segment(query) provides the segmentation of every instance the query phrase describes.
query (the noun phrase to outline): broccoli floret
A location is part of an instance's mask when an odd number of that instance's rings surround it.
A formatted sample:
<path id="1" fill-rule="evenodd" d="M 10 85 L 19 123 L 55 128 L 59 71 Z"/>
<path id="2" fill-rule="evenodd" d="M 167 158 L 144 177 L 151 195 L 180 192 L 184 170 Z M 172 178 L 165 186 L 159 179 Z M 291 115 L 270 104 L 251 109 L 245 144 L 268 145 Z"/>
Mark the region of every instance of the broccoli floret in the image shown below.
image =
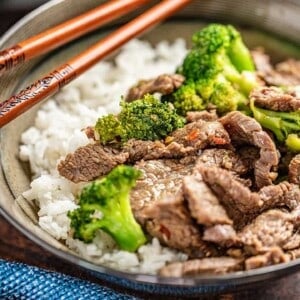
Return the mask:
<path id="1" fill-rule="evenodd" d="M 108 115 L 98 119 L 97 124 L 96 122 L 95 130 L 101 138 L 102 143 L 105 144 L 117 138 L 118 137 L 122 136 L 122 127 L 119 120 L 118 119 L 115 115 L 111 114 Z"/>
<path id="2" fill-rule="evenodd" d="M 254 99 L 250 99 L 250 107 L 254 117 L 261 125 L 263 127 L 268 129 L 273 132 L 279 142 L 285 142 L 289 148 L 293 148 L 296 142 L 295 138 L 296 136 L 291 134 L 296 134 L 300 132 L 300 111 L 284 112 L 274 111 L 267 109 L 256 107 L 254 103 Z"/>
<path id="3" fill-rule="evenodd" d="M 146 242 L 145 236 L 140 226 L 135 220 L 131 210 L 129 194 L 131 190 L 135 185 L 136 180 L 141 176 L 141 171 L 129 166 L 121 165 L 115 168 L 105 177 L 95 181 L 85 187 L 82 191 L 79 197 L 79 208 L 67 213 L 71 221 L 71 227 L 74 231 L 74 238 L 77 238 L 87 243 L 92 242 L 97 230 L 101 229 L 111 235 L 118 245 L 120 249 L 133 252 Z"/>
<path id="4" fill-rule="evenodd" d="M 216 83 L 214 86 L 214 90 L 210 97 L 210 102 L 218 108 L 218 112 L 222 114 L 227 112 L 230 111 L 237 110 L 238 108 L 242 109 L 242 105 L 245 104 L 245 106 L 247 101 L 246 99 L 243 95 L 239 93 L 227 82 L 222 83 L 220 82 L 221 83 Z"/>
<path id="5" fill-rule="evenodd" d="M 184 115 L 189 111 L 193 111 L 202 110 L 206 107 L 203 103 L 203 99 L 198 95 L 196 89 L 195 84 L 196 83 L 192 82 L 189 84 L 182 85 L 176 92 L 174 92 L 172 96 L 174 98 L 171 100 L 174 106 L 179 114 Z M 164 97 L 164 102 L 165 100 L 169 101 L 167 97 Z"/>
<path id="6" fill-rule="evenodd" d="M 132 138 L 143 140 L 156 140 L 164 138 L 171 132 L 178 128 L 183 127 L 185 123 L 185 119 L 177 114 L 175 108 L 171 103 L 165 102 L 164 103 L 157 99 L 152 95 L 145 95 L 143 98 L 129 103 L 121 101 L 121 112 L 116 116 L 109 115 L 98 119 L 95 129 L 100 137 L 100 142 L 104 144 L 115 139 L 120 139 L 122 142 L 126 142 Z"/>
<path id="7" fill-rule="evenodd" d="M 192 39 L 193 43 L 192 48 L 186 56 L 182 64 L 177 71 L 185 76 L 186 80 L 183 87 L 180 89 L 185 90 L 184 86 L 188 85 L 193 99 L 201 98 L 203 106 L 213 103 L 216 107 L 219 113 L 225 113 L 232 110 L 239 109 L 243 109 L 247 103 L 247 98 L 251 90 L 259 84 L 254 73 L 255 68 L 249 51 L 243 42 L 240 33 L 231 25 L 211 24 L 193 35 Z M 177 92 L 165 99 L 171 102 L 176 103 L 175 107 L 180 107 L 180 113 L 190 110 L 199 110 L 199 101 L 188 101 L 185 93 Z M 197 104 L 190 109 L 191 102 Z M 180 98 L 181 94 L 185 97 Z M 180 101 L 184 102 L 180 105 Z"/>

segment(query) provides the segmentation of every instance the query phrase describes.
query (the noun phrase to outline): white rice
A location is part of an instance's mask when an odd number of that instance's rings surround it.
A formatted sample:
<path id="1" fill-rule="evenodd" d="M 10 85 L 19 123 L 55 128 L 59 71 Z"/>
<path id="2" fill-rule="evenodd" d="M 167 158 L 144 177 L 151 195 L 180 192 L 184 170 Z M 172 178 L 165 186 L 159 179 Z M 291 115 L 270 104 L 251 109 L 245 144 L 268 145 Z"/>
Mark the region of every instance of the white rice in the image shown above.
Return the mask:
<path id="1" fill-rule="evenodd" d="M 141 79 L 148 79 L 164 73 L 172 73 L 181 62 L 186 53 L 185 43 L 181 38 L 172 43 L 161 42 L 153 48 L 149 43 L 135 40 L 125 45 L 113 63 L 104 61 L 100 63 L 70 84 L 46 103 L 38 112 L 34 125 L 21 135 L 20 158 L 24 161 L 29 161 L 34 179 L 31 184 L 31 188 L 22 195 L 29 201 L 35 201 L 40 209 L 38 213 L 40 226 L 56 239 L 65 241 L 66 245 L 84 258 L 99 264 L 126 271 L 153 274 L 167 262 L 187 259 L 186 255 L 160 245 L 157 239 L 153 239 L 152 242 L 139 248 L 136 254 L 119 250 L 110 236 L 99 230 L 92 244 L 86 244 L 71 237 L 70 232 L 70 222 L 67 216 L 67 212 L 76 208 L 75 199 L 83 184 L 74 184 L 59 175 L 56 169 L 57 164 L 67 153 L 72 152 L 80 146 L 89 143 L 88 139 L 81 129 L 94 124 L 98 118 L 106 114 L 118 112 L 121 96 L 125 95 L 129 88 Z"/>

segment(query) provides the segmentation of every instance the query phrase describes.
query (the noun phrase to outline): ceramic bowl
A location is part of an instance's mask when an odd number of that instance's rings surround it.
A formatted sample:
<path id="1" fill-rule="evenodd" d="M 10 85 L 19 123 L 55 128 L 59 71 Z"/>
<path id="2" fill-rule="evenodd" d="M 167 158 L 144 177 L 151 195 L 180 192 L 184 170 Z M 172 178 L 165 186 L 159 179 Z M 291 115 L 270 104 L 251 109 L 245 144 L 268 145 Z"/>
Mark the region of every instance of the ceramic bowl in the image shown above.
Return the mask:
<path id="1" fill-rule="evenodd" d="M 55 255 L 92 272 L 95 276 L 118 284 L 133 289 L 164 294 L 182 295 L 203 294 L 221 291 L 228 291 L 239 286 L 259 283 L 282 276 L 300 269 L 300 259 L 288 263 L 266 267 L 254 270 L 223 275 L 200 276 L 185 278 L 161 278 L 157 276 L 121 272 L 89 262 L 79 257 L 64 245 L 50 236 L 37 225 L 37 208 L 25 201 L 21 194 L 30 187 L 30 172 L 28 166 L 18 159 L 19 142 L 21 133 L 29 127 L 33 122 L 38 106 L 32 109 L 1 129 L 0 134 L 1 171 L 0 176 L 0 211 L 3 216 L 30 239 Z M 141 37 L 154 43 L 164 39 L 173 40 L 177 37 L 182 37 L 189 40 L 193 32 L 205 23 L 210 22 L 225 22 L 238 25 L 242 30 L 244 38 L 249 47 L 263 46 L 275 62 L 290 57 L 300 58 L 300 52 L 298 46 L 300 42 L 300 23 L 297 19 L 300 15 L 300 2 L 295 0 L 253 1 L 213 0 L 201 1 L 195 0 L 189 7 L 179 13 L 171 19 Z M 46 73 L 81 51 L 101 38 L 108 30 L 112 30 L 116 26 L 141 12 L 137 11 L 129 16 L 98 30 L 47 55 L 38 58 L 23 65 L 14 71 L 0 78 L 0 99 L 4 100 Z M 43 30 L 97 6 L 106 1 L 96 0 L 77 1 L 73 0 L 53 0 L 37 9 L 25 17 L 5 34 L 0 41 L 1 50 Z"/>

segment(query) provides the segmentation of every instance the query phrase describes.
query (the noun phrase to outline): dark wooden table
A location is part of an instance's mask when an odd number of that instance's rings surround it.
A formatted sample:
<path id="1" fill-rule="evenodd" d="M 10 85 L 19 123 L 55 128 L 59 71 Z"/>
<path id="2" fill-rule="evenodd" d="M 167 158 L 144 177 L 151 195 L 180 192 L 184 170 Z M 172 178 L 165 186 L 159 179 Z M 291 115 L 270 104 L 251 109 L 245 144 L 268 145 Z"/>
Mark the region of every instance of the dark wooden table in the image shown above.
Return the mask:
<path id="1" fill-rule="evenodd" d="M 77 267 L 58 258 L 35 244 L 24 236 L 4 219 L 0 215 L 0 258 L 15 261 L 21 262 L 40 267 L 46 269 L 59 272 L 86 280 L 95 283 L 109 287 L 120 292 L 125 292 L 142 299 L 174 299 L 176 298 L 152 296 L 131 291 L 125 291 L 118 287 L 102 281 L 94 277 L 87 272 Z M 197 298 L 200 299 L 241 299 L 245 300 L 250 299 L 261 300 L 259 299 L 268 300 L 282 299 L 295 300 L 300 299 L 300 272 L 282 279 L 271 282 L 269 284 L 232 294 L 221 295 L 214 297 Z"/>

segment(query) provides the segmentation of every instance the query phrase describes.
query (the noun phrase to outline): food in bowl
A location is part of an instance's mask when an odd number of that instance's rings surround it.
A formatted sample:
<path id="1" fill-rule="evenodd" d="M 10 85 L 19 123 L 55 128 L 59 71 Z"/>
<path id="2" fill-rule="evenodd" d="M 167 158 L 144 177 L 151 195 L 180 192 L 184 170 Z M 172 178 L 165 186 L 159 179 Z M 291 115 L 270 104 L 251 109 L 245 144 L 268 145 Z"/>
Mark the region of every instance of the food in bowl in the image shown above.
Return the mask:
<path id="1" fill-rule="evenodd" d="M 273 67 L 267 55 L 260 50 L 248 51 L 235 27 L 216 24 L 212 24 L 194 34 L 192 48 L 188 51 L 180 38 L 171 45 L 164 41 L 153 47 L 146 42 L 135 40 L 126 45 L 114 61 L 101 63 L 66 87 L 39 110 L 34 126 L 23 132 L 20 159 L 30 162 L 33 178 L 30 189 L 22 195 L 29 201 L 35 201 L 39 207 L 39 226 L 83 257 L 96 263 L 125 271 L 176 277 L 209 273 L 223 273 L 251 269 L 287 261 L 299 257 L 300 237 L 298 233 L 300 192 L 299 187 L 299 154 L 300 149 L 299 130 L 299 99 L 296 92 L 299 81 L 299 62 L 290 59 Z"/>

